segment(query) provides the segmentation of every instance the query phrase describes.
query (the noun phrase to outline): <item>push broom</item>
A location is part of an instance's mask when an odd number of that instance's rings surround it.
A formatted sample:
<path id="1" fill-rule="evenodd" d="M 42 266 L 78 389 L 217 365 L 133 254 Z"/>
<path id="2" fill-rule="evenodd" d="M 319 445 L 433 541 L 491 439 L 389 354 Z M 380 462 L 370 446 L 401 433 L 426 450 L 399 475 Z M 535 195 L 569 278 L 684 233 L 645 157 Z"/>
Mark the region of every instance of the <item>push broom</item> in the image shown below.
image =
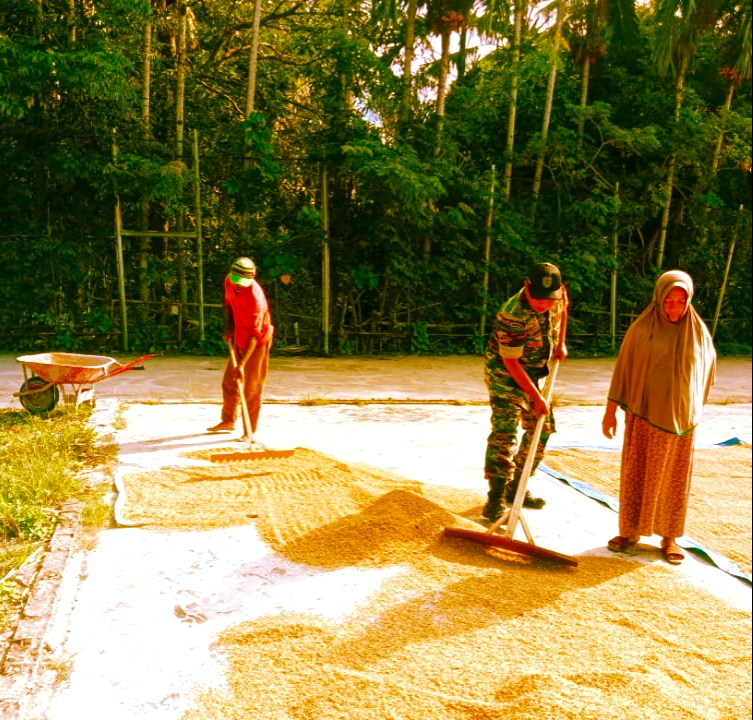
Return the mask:
<path id="1" fill-rule="evenodd" d="M 505 513 L 484 532 L 448 527 L 444 529 L 444 535 L 462 538 L 486 545 L 497 547 L 523 555 L 549 560 L 571 566 L 578 566 L 578 561 L 574 558 L 542 547 L 535 544 L 533 537 L 522 513 L 522 507 L 529 479 L 546 416 L 542 414 L 538 418 L 512 506 L 509 510 Z M 545 384 L 543 395 L 547 403 L 551 402 L 552 393 L 559 365 L 559 360 L 555 360 Z M 514 535 L 519 522 L 523 528 L 527 542 L 515 540 Z M 507 526 L 502 534 L 495 534 L 496 530 L 503 525 Z M 563 322 L 563 338 L 565 329 Z"/>
<path id="2" fill-rule="evenodd" d="M 217 462 L 237 461 L 289 457 L 294 454 L 294 450 L 271 450 L 254 439 L 245 394 L 244 380 L 240 374 L 236 379 L 240 401 L 242 420 L 247 449 L 243 451 L 217 453 L 210 455 L 210 461 Z M 228 342 L 230 357 L 233 368 L 237 370 L 238 365 L 235 350 L 232 343 Z M 254 445 L 259 446 L 262 450 L 253 450 Z"/>

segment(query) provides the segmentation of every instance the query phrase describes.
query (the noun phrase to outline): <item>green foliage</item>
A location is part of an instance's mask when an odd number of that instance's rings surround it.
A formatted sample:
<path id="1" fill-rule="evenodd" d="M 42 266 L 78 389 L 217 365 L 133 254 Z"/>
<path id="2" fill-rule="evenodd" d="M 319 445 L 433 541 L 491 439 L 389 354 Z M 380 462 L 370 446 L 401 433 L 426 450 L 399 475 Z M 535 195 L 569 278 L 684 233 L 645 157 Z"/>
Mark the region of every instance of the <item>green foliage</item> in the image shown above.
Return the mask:
<path id="1" fill-rule="evenodd" d="M 46 539 L 54 526 L 56 506 L 61 501 L 81 494 L 84 488 L 79 474 L 84 458 L 91 453 L 94 441 L 94 430 L 87 424 L 85 413 L 58 413 L 55 417 L 45 420 L 8 411 L 0 413 L 0 539 L 38 540 Z"/>
<path id="2" fill-rule="evenodd" d="M 482 307 L 489 323 L 499 303 L 517 290 L 531 261 L 559 262 L 572 297 L 572 326 L 584 353 L 609 351 L 610 272 L 617 269 L 620 332 L 645 305 L 660 269 L 655 266 L 671 157 L 676 164 L 664 266 L 686 268 L 697 281 L 696 302 L 704 318 L 713 319 L 732 235 L 742 217 L 716 338 L 724 345 L 749 342 L 751 333 L 750 246 L 751 95 L 749 61 L 750 8 L 713 1 L 698 4 L 675 0 L 642 7 L 624 0 L 602 8 L 588 3 L 570 7 L 560 59 L 548 138 L 542 147 L 542 116 L 553 39 L 536 24 L 524 25 L 521 62 L 513 63 L 510 4 L 439 3 L 416 20 L 417 43 L 429 48 L 457 17 L 483 28 L 499 49 L 482 58 L 455 53 L 451 61 L 465 72 L 451 85 L 442 121 L 433 113 L 439 62 L 430 57 L 413 75 L 406 109 L 400 65 L 406 26 L 405 7 L 391 2 L 344 8 L 329 0 L 308 7 L 288 0 L 263 12 L 254 111 L 245 117 L 253 5 L 225 0 L 191 5 L 185 72 L 184 144 L 178 144 L 177 12 L 139 0 L 122 0 L 91 6 L 9 0 L 0 8 L 0 248 L 5 282 L 0 285 L 0 342 L 5 348 L 112 352 L 121 335 L 113 219 L 117 194 L 125 229 L 195 230 L 193 129 L 199 134 L 206 338 L 198 335 L 198 257 L 195 239 L 123 237 L 130 349 L 222 353 L 222 281 L 235 255 L 251 254 L 272 306 L 278 347 L 322 351 L 322 247 L 326 238 L 330 253 L 330 344 L 339 352 L 480 352 L 486 340 L 478 334 Z M 152 25 L 150 105 L 143 88 L 146 22 Z M 513 157 L 505 153 L 514 75 L 518 83 Z M 539 151 L 546 162 L 535 215 L 531 190 Z M 677 74 L 682 57 L 694 59 L 686 68 L 676 122 Z M 324 228 L 322 174 L 328 178 L 328 232 Z M 581 102 L 584 59 L 590 70 L 586 104 Z M 504 191 L 506 161 L 512 162 L 509 198 Z"/>

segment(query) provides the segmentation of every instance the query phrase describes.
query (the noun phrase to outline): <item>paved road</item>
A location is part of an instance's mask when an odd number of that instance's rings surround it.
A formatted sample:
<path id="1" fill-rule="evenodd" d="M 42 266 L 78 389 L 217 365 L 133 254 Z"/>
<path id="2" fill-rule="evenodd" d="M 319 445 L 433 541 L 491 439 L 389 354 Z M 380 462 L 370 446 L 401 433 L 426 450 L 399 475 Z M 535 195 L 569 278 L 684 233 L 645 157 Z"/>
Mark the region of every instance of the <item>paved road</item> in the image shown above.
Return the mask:
<path id="1" fill-rule="evenodd" d="M 350 400 L 450 400 L 485 402 L 487 398 L 483 382 L 483 360 L 474 356 L 423 357 L 418 355 L 372 358 L 273 358 L 266 396 L 271 401 L 297 401 L 305 397 Z M 218 402 L 220 398 L 220 383 L 224 362 L 223 358 L 181 356 L 177 357 L 159 357 L 145 363 L 143 371 L 132 372 L 98 383 L 96 392 L 99 397 L 119 398 L 125 401 Z M 614 363 L 613 359 L 577 359 L 564 362 L 559 374 L 555 395 L 559 404 L 581 405 L 604 404 Z M 719 362 L 717 382 L 712 392 L 711 402 L 716 404 L 751 403 L 751 358 L 723 359 Z M 0 355 L 0 406 L 19 407 L 18 400 L 12 397 L 23 381 L 22 369 L 13 355 Z M 121 363 L 133 358 L 118 356 Z"/>

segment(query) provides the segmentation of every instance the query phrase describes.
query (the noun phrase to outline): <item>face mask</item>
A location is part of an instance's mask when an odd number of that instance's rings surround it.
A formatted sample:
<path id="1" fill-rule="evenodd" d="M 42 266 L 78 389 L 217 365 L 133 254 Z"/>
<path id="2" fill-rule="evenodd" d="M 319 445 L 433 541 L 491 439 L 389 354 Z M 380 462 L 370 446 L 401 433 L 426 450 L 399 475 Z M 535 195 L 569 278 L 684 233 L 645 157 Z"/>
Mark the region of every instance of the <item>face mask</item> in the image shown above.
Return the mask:
<path id="1" fill-rule="evenodd" d="M 230 280 L 232 284 L 241 286 L 242 287 L 247 287 L 251 285 L 253 281 L 253 278 L 246 278 L 241 276 L 234 273 L 230 273 Z"/>

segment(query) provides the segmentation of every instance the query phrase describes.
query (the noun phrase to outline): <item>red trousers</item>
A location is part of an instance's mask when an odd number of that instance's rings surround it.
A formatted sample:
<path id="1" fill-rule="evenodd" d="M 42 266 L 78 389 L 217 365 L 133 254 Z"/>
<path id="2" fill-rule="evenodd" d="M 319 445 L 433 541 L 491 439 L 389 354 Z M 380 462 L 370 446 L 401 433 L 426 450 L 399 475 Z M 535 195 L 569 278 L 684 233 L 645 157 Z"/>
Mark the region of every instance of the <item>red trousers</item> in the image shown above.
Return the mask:
<path id="1" fill-rule="evenodd" d="M 256 432 L 260 413 L 264 389 L 268 374 L 271 340 L 257 346 L 245 366 L 244 377 L 244 387 L 252 433 Z M 223 405 L 221 418 L 223 422 L 235 422 L 238 416 L 239 394 L 235 370 L 231 359 L 229 359 L 222 379 Z M 245 354 L 245 349 L 237 348 L 236 356 L 240 362 Z"/>

